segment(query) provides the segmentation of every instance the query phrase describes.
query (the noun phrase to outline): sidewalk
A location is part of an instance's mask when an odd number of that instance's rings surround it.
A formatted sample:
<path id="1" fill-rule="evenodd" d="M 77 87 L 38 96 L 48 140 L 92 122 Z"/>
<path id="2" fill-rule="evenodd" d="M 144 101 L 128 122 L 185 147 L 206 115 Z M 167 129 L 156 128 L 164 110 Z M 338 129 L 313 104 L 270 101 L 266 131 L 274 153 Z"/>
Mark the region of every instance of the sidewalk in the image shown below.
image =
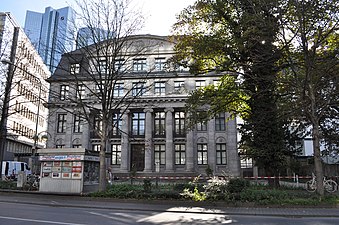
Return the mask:
<path id="1" fill-rule="evenodd" d="M 229 207 L 220 203 L 183 201 L 151 200 L 129 200 L 119 199 L 97 198 L 85 197 L 70 195 L 57 195 L 36 193 L 12 192 L 0 191 L 0 202 L 7 202 L 25 204 L 31 204 L 48 206 L 59 207 L 93 208 L 100 208 L 126 211 L 124 210 L 162 212 L 171 212 L 209 214 L 236 215 L 270 216 L 315 217 L 335 217 L 339 218 L 339 208 L 308 208 L 302 207 L 298 208 L 260 207 Z"/>

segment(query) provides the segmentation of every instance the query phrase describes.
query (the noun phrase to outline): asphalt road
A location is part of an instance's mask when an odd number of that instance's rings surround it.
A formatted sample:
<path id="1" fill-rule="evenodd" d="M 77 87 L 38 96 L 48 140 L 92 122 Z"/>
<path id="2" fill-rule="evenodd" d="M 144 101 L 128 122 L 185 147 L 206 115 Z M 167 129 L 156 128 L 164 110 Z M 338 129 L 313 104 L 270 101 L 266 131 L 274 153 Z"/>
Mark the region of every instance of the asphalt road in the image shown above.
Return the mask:
<path id="1" fill-rule="evenodd" d="M 40 224 L 81 225 L 105 225 L 112 224 L 116 225 L 145 224 L 164 224 L 168 225 L 177 224 L 206 224 L 267 225 L 284 225 L 289 224 L 326 225 L 339 224 L 339 209 L 282 209 L 234 208 L 203 206 L 182 206 L 167 202 L 159 203 L 151 203 L 140 201 L 114 201 L 99 199 L 91 199 L 69 196 L 31 195 L 25 195 L 6 193 L 0 193 L 0 225 L 36 225 Z"/>

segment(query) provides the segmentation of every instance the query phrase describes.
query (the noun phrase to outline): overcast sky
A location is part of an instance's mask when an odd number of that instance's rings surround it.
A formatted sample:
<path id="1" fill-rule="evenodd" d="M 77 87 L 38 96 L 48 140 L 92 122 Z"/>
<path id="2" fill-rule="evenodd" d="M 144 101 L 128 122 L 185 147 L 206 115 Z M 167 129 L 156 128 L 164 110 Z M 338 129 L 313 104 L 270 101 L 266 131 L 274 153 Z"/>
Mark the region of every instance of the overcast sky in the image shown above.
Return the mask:
<path id="1" fill-rule="evenodd" d="M 171 26 L 175 21 L 175 15 L 179 13 L 183 9 L 191 4 L 195 3 L 195 0 L 133 0 L 142 5 L 143 11 L 146 18 L 145 24 L 145 28 L 140 33 L 147 33 L 157 35 L 169 35 Z M 14 16 L 17 21 L 23 28 L 27 9 L 29 10 L 43 13 L 46 7 L 50 6 L 55 9 L 62 8 L 73 4 L 73 0 L 0 0 L 0 11 L 5 12 L 11 12 Z"/>

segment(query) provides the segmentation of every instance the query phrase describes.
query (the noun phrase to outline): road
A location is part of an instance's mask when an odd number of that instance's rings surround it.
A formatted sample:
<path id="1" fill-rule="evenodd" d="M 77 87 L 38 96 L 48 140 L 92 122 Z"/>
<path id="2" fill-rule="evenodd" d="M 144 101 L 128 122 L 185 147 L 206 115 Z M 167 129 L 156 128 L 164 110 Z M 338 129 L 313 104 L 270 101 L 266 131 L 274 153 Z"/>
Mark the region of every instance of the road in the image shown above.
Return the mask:
<path id="1" fill-rule="evenodd" d="M 263 213 L 256 215 L 250 213 L 256 210 L 250 208 L 232 211 L 229 209 L 222 210 L 222 209 L 203 207 L 182 207 L 164 204 L 160 205 L 148 204 L 140 202 L 124 202 L 114 203 L 107 201 L 78 201 L 71 197 L 54 198 L 53 196 L 22 196 L 0 195 L 0 225 L 36 225 L 40 224 L 71 225 L 106 225 L 159 224 L 171 225 L 174 224 L 213 224 L 256 225 L 282 225 L 289 224 L 326 225 L 339 224 L 339 214 L 335 214 L 338 210 L 328 211 L 332 216 L 304 214 L 307 216 L 301 216 L 295 213 L 289 213 L 288 216 L 285 209 L 284 214 L 279 215 L 279 209 L 276 210 L 277 214 L 271 213 Z"/>

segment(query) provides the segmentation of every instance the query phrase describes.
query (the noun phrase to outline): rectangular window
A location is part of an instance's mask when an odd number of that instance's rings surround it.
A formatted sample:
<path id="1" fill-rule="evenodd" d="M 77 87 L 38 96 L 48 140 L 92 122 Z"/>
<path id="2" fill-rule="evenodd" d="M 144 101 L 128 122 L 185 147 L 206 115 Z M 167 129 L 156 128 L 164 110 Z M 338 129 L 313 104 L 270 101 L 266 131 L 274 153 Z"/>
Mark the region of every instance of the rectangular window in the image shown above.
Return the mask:
<path id="1" fill-rule="evenodd" d="M 174 90 L 176 91 L 180 91 L 184 86 L 184 81 L 175 81 L 174 84 Z"/>
<path id="2" fill-rule="evenodd" d="M 135 72 L 139 72 L 146 71 L 147 69 L 146 59 L 134 59 L 133 62 L 133 71 Z"/>
<path id="3" fill-rule="evenodd" d="M 155 112 L 154 123 L 154 127 L 155 135 L 165 135 L 166 128 L 165 125 L 166 124 L 165 117 L 165 112 Z"/>
<path id="4" fill-rule="evenodd" d="M 92 144 L 92 151 L 100 152 L 101 148 L 101 145 L 99 144 Z"/>
<path id="5" fill-rule="evenodd" d="M 85 85 L 81 84 L 77 85 L 77 91 L 76 89 L 77 93 L 77 99 L 84 99 L 85 97 Z"/>
<path id="6" fill-rule="evenodd" d="M 61 85 L 60 88 L 60 100 L 66 100 L 69 96 L 69 85 Z"/>
<path id="7" fill-rule="evenodd" d="M 114 85 L 114 89 L 113 96 L 116 97 L 122 97 L 124 94 L 124 84 L 122 83 L 117 83 Z"/>
<path id="8" fill-rule="evenodd" d="M 70 65 L 70 73 L 73 74 L 79 74 L 80 70 L 80 64 L 78 63 L 74 63 Z"/>
<path id="9" fill-rule="evenodd" d="M 226 144 L 216 144 L 216 156 L 217 164 L 220 165 L 225 165 L 227 164 L 227 160 L 226 156 L 227 158 L 226 149 Z"/>
<path id="10" fill-rule="evenodd" d="M 198 131 L 207 131 L 207 122 L 198 122 L 196 125 L 197 132 Z"/>
<path id="11" fill-rule="evenodd" d="M 161 144 L 155 144 L 154 147 L 155 166 L 158 162 L 160 165 L 164 165 L 165 163 L 165 145 Z"/>
<path id="12" fill-rule="evenodd" d="M 74 115 L 74 119 L 73 130 L 74 133 L 78 133 L 82 132 L 82 120 L 80 116 L 78 115 Z"/>
<path id="13" fill-rule="evenodd" d="M 180 135 L 185 135 L 185 113 L 183 112 L 175 112 L 175 134 Z"/>
<path id="14" fill-rule="evenodd" d="M 113 115 L 112 124 L 113 122 L 112 127 L 112 132 L 113 132 L 112 134 L 116 136 L 117 135 L 121 135 L 121 129 L 122 121 L 120 113 L 114 113 Z"/>
<path id="15" fill-rule="evenodd" d="M 178 165 L 185 165 L 186 161 L 186 151 L 185 144 L 175 144 L 175 164 Z"/>
<path id="16" fill-rule="evenodd" d="M 125 60 L 123 59 L 116 59 L 114 63 L 115 71 L 118 72 L 124 72 L 125 70 Z"/>
<path id="17" fill-rule="evenodd" d="M 57 117 L 58 115 L 57 122 L 57 133 L 64 133 L 66 130 L 66 118 L 67 114 L 58 114 Z"/>
<path id="18" fill-rule="evenodd" d="M 143 82 L 135 82 L 131 85 L 133 85 L 132 90 L 132 96 L 140 96 L 144 95 L 144 94 L 146 90 L 145 89 L 145 83 Z"/>
<path id="19" fill-rule="evenodd" d="M 197 164 L 200 165 L 206 165 L 208 164 L 207 159 L 208 156 L 207 151 L 207 144 L 198 144 L 197 147 L 197 161 L 198 159 Z"/>
<path id="20" fill-rule="evenodd" d="M 107 62 L 106 58 L 102 57 L 104 58 L 100 58 L 99 61 L 99 65 L 98 72 L 101 73 L 106 73 L 107 69 Z"/>
<path id="21" fill-rule="evenodd" d="M 205 80 L 197 80 L 195 83 L 196 89 L 202 88 L 205 87 Z"/>
<path id="22" fill-rule="evenodd" d="M 164 71 L 166 62 L 165 59 L 166 58 L 155 58 L 155 70 L 158 71 Z"/>
<path id="23" fill-rule="evenodd" d="M 166 92 L 165 86 L 165 82 L 155 82 L 154 85 L 154 91 L 155 95 L 165 95 L 165 90 Z"/>
<path id="24" fill-rule="evenodd" d="M 132 135 L 145 135 L 145 113 L 141 112 L 136 112 L 132 114 Z"/>
<path id="25" fill-rule="evenodd" d="M 94 117 L 94 130 L 97 131 L 102 131 L 102 121 L 101 116 L 97 115 Z"/>
<path id="26" fill-rule="evenodd" d="M 218 131 L 225 131 L 226 126 L 225 123 L 226 118 L 225 117 L 225 113 L 219 113 L 215 118 L 215 130 Z"/>
<path id="27" fill-rule="evenodd" d="M 110 164 L 115 165 L 120 165 L 121 163 L 121 145 L 119 144 L 113 144 L 112 146 L 111 144 L 112 154 L 112 163 Z"/>

